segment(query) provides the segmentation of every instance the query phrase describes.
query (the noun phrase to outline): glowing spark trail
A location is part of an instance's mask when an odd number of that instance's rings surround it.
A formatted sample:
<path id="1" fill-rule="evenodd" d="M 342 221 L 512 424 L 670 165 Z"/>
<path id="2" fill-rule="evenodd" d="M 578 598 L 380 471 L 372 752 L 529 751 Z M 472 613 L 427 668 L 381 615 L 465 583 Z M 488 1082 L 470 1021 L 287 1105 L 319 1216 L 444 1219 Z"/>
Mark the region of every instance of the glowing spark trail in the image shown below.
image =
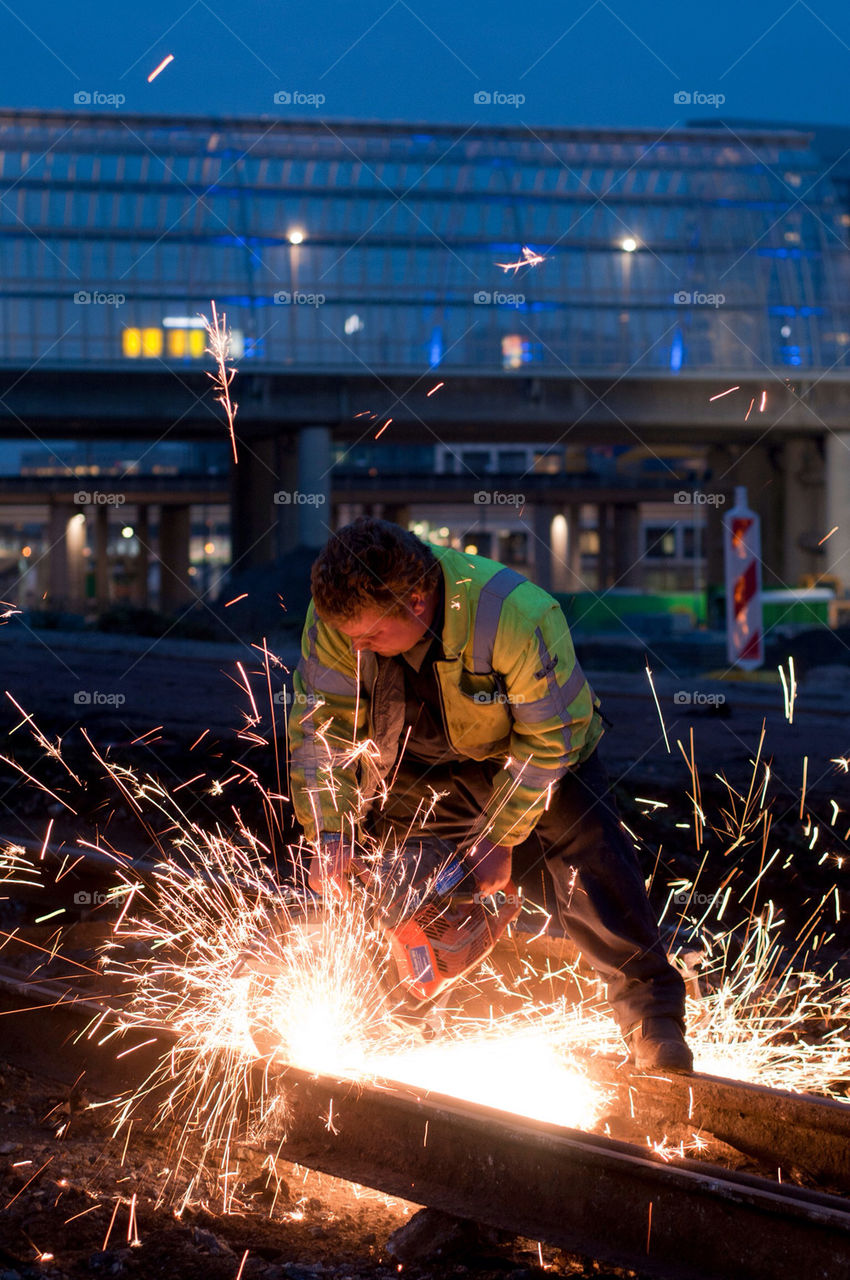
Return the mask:
<path id="1" fill-rule="evenodd" d="M 222 313 L 220 319 L 217 314 L 215 301 L 211 301 L 212 322 L 206 316 L 202 317 L 208 337 L 208 346 L 205 352 L 212 356 L 218 368 L 215 373 L 206 372 L 211 379 L 218 394 L 215 399 L 224 409 L 228 425 L 233 454 L 234 462 L 238 461 L 235 436 L 235 418 L 239 405 L 231 401 L 230 388 L 237 371 L 234 367 L 228 367 L 231 350 L 231 339 L 226 324 L 226 313 Z"/>
<path id="2" fill-rule="evenodd" d="M 838 530 L 839 526 L 836 525 L 822 538 L 819 540 L 818 545 L 822 545 L 827 540 Z"/>
<path id="3" fill-rule="evenodd" d="M 709 402 L 712 402 L 716 400 L 724 397 L 731 393 L 740 389 L 740 386 L 735 386 L 726 390 L 711 397 L 710 398 Z"/>
<path id="4" fill-rule="evenodd" d="M 505 272 L 512 271 L 516 274 L 520 268 L 526 266 L 533 267 L 541 264 L 545 260 L 544 256 L 533 251 L 526 246 L 521 249 L 521 256 L 518 260 L 508 263 L 497 263 L 493 264 L 504 270 Z"/>
<path id="5" fill-rule="evenodd" d="M 147 76 L 147 82 L 150 83 L 174 60 L 174 54 L 168 54 L 154 70 Z"/>

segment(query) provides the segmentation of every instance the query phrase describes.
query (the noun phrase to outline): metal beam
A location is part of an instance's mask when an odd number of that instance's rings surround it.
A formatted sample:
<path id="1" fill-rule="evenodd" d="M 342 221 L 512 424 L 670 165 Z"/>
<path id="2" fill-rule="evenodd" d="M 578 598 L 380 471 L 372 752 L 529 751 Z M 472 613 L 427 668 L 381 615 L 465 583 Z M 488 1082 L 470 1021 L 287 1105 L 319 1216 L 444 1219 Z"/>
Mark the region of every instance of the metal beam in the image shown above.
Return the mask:
<path id="1" fill-rule="evenodd" d="M 313 1078 L 290 1067 L 280 1078 L 287 1099 L 285 1132 L 267 1147 L 278 1156 L 430 1206 L 620 1266 L 632 1267 L 669 1280 L 775 1280 L 778 1275 L 806 1276 L 810 1280 L 850 1274 L 850 1214 L 843 1200 L 689 1161 L 666 1164 L 638 1154 L 636 1147 L 433 1095 Z"/>

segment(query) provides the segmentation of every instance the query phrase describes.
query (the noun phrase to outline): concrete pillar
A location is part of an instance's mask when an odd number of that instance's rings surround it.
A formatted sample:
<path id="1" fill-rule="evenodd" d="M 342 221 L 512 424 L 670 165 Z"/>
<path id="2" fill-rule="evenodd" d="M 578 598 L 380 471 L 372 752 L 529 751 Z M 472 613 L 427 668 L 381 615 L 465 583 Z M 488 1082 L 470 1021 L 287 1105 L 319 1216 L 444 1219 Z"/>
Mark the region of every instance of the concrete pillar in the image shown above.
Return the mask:
<path id="1" fill-rule="evenodd" d="M 109 597 L 108 531 L 109 523 L 109 508 L 105 506 L 96 506 L 93 511 L 94 521 L 94 545 L 93 549 L 95 592 L 95 605 L 101 611 L 108 607 Z"/>
<path id="2" fill-rule="evenodd" d="M 298 545 L 317 550 L 324 546 L 331 532 L 330 477 L 332 462 L 332 438 L 330 428 L 321 426 L 304 427 L 298 434 L 297 456 L 298 460 L 297 487 L 299 502 L 297 511 L 298 519 Z"/>
<path id="3" fill-rule="evenodd" d="M 567 519 L 567 583 L 566 590 L 575 592 L 586 590 L 586 585 L 583 580 L 581 568 L 581 505 L 573 504 L 568 508 Z"/>
<path id="4" fill-rule="evenodd" d="M 825 514 L 823 536 L 837 525 L 837 531 L 829 537 L 823 546 L 826 561 L 823 571 L 836 577 L 840 580 L 845 596 L 850 588 L 850 433 L 830 430 L 825 435 Z"/>
<path id="5" fill-rule="evenodd" d="M 609 505 L 605 503 L 597 503 L 597 514 L 598 552 L 597 559 L 596 590 L 601 592 L 613 585 L 613 544 Z"/>
<path id="6" fill-rule="evenodd" d="M 804 575 L 821 575 L 824 571 L 824 549 L 817 544 L 833 525 L 825 523 L 825 507 L 823 459 L 815 441 L 811 439 L 790 439 L 782 447 L 783 497 L 783 549 L 781 570 L 784 580 L 791 586 L 797 585 Z"/>
<path id="7" fill-rule="evenodd" d="M 189 505 L 161 505 L 160 510 L 159 543 L 160 579 L 160 608 L 165 612 L 171 612 L 192 599 L 193 593 L 188 573 L 190 554 L 191 509 Z"/>
<path id="8" fill-rule="evenodd" d="M 138 569 L 133 585 L 133 602 L 142 607 L 148 607 L 149 603 L 148 581 L 150 558 L 150 540 L 151 536 L 148 504 L 138 505 L 135 524 L 136 538 L 139 548 L 139 552 L 137 560 Z"/>
<path id="9" fill-rule="evenodd" d="M 640 545 L 640 531 L 639 508 L 637 504 L 614 504 L 613 517 L 613 583 L 619 588 L 639 588 L 642 584 L 642 549 Z"/>
<path id="10" fill-rule="evenodd" d="M 49 557 L 47 606 L 54 609 L 81 610 L 84 606 L 84 565 L 83 550 L 85 543 L 85 513 L 79 507 L 69 503 L 55 502 L 50 505 L 48 525 Z"/>
<path id="11" fill-rule="evenodd" d="M 294 439 L 269 436 L 263 439 L 251 439 L 240 444 L 239 461 L 233 465 L 231 475 L 231 520 L 232 570 L 236 572 L 277 561 L 285 551 L 291 549 L 297 542 L 295 509 L 292 505 L 292 494 L 295 487 L 296 460 L 294 456 Z"/>
<path id="12" fill-rule="evenodd" d="M 545 591 L 553 591 L 553 568 L 552 523 L 556 512 L 553 507 L 544 503 L 534 503 L 531 512 L 531 528 L 533 543 L 534 582 Z"/>

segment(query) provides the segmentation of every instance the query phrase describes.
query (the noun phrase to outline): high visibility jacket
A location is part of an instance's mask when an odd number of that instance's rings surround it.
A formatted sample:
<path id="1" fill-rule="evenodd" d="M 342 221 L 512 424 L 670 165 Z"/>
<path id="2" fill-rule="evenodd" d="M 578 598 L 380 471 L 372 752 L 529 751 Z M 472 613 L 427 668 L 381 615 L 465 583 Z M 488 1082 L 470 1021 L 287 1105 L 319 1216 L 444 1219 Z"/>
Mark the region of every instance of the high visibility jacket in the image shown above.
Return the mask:
<path id="1" fill-rule="evenodd" d="M 546 804 L 549 789 L 571 766 L 591 755 L 604 731 L 596 699 L 576 659 L 570 632 L 561 608 L 550 595 L 513 570 L 486 558 L 433 546 L 444 575 L 445 595 L 442 641 L 445 658 L 434 663 L 447 737 L 457 754 L 475 760 L 499 759 L 503 765 L 495 776 L 482 827 L 493 842 L 513 846 L 528 837 Z M 354 652 L 349 639 L 319 618 L 311 602 L 302 638 L 302 657 L 294 674 L 294 698 L 290 717 L 291 781 L 294 809 L 310 841 L 322 834 L 348 830 L 389 779 L 405 734 L 403 674 L 398 663 L 366 651 Z"/>

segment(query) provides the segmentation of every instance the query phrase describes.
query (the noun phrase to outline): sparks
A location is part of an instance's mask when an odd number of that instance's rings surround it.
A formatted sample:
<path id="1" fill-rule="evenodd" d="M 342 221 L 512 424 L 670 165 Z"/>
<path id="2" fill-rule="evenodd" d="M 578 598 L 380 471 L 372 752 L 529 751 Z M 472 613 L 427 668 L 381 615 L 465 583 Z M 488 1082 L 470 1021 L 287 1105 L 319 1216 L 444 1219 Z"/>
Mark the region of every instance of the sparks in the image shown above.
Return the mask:
<path id="1" fill-rule="evenodd" d="M 174 54 L 168 54 L 154 70 L 147 76 L 147 82 L 150 83 L 174 60 Z"/>
<path id="2" fill-rule="evenodd" d="M 506 272 L 513 271 L 515 275 L 523 266 L 534 267 L 543 263 L 545 259 L 543 255 L 539 254 L 532 250 L 528 246 L 524 246 L 521 251 L 521 257 L 515 261 L 508 263 L 494 263 Z"/>
<path id="3" fill-rule="evenodd" d="M 838 530 L 839 526 L 836 525 L 822 538 L 818 541 L 818 546 L 822 545 L 827 540 Z"/>
<path id="4" fill-rule="evenodd" d="M 230 388 L 237 371 L 234 367 L 228 367 L 231 351 L 231 338 L 226 323 L 226 314 L 222 312 L 220 319 L 218 315 L 215 302 L 211 300 L 212 320 L 202 316 L 208 339 L 206 351 L 213 359 L 217 366 L 215 374 L 207 371 L 207 375 L 212 381 L 217 394 L 215 398 L 225 411 L 232 448 L 234 462 L 238 462 L 235 435 L 235 418 L 239 405 L 231 401 Z"/>
<path id="5" fill-rule="evenodd" d="M 445 385 L 445 382 L 440 382 L 437 384 L 427 392 L 426 398 L 429 398 L 433 395 Z"/>
<path id="6" fill-rule="evenodd" d="M 726 390 L 711 397 L 709 401 L 710 403 L 741 389 L 737 385 Z"/>

